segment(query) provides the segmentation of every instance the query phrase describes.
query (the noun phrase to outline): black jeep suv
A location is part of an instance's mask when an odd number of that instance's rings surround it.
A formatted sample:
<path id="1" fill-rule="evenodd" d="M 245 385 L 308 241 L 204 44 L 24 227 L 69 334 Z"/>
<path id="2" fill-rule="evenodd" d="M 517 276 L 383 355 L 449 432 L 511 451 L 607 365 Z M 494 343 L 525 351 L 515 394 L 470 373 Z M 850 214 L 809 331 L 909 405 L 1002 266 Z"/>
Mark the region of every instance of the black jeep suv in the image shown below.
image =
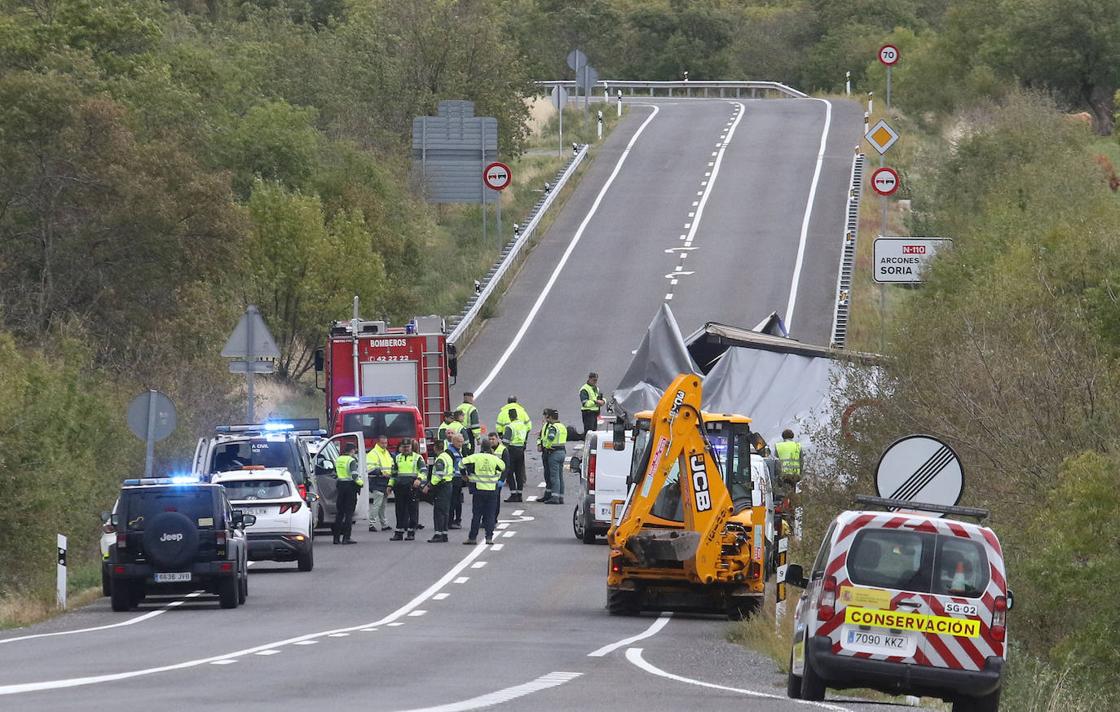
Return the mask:
<path id="1" fill-rule="evenodd" d="M 201 590 L 219 595 L 221 608 L 234 608 L 245 601 L 248 591 L 247 548 L 244 527 L 255 523 L 255 517 L 233 510 L 222 486 L 197 482 L 183 483 L 162 479 L 125 480 L 113 520 L 117 533 L 116 545 L 110 548 L 108 568 L 111 603 L 113 611 L 129 611 L 149 594 L 170 594 Z"/>

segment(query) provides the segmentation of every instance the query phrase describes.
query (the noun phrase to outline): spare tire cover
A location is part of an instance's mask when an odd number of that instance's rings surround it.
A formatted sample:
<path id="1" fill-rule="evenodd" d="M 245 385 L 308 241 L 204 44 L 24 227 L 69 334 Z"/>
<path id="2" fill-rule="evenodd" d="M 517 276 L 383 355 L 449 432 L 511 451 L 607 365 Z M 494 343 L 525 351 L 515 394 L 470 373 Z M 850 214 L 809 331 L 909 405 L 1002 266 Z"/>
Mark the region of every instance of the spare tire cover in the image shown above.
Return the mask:
<path id="1" fill-rule="evenodd" d="M 193 521 L 181 512 L 162 512 L 154 517 L 147 525 L 143 537 L 143 541 L 146 553 L 153 564 L 162 569 L 174 569 L 183 567 L 194 559 L 198 550 L 198 531 Z"/>

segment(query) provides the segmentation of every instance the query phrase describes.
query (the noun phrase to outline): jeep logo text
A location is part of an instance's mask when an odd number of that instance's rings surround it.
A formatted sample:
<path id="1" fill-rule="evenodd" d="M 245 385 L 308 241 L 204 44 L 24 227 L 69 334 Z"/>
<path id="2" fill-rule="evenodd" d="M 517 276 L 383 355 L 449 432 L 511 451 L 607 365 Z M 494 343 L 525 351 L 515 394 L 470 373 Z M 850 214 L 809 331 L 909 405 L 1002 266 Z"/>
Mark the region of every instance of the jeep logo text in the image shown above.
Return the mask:
<path id="1" fill-rule="evenodd" d="M 159 541 L 163 542 L 172 541 L 182 541 L 184 535 L 181 533 L 175 533 L 173 534 L 165 533 L 160 537 Z"/>

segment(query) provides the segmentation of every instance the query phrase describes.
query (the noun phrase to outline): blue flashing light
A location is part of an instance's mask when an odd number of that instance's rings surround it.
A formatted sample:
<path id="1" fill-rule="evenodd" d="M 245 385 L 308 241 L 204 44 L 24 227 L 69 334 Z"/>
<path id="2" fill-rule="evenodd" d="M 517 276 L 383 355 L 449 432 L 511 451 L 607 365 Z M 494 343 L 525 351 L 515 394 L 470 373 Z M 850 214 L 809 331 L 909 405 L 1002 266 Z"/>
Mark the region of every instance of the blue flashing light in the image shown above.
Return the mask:
<path id="1" fill-rule="evenodd" d="M 345 405 L 362 404 L 366 405 L 392 403 L 403 403 L 407 402 L 407 397 L 403 394 L 392 394 L 390 395 L 370 395 L 357 397 L 353 396 L 344 396 L 339 398 L 339 405 Z"/>
<path id="2" fill-rule="evenodd" d="M 201 482 L 200 478 L 196 475 L 174 475 L 169 478 L 172 484 L 193 484 Z"/>
<path id="3" fill-rule="evenodd" d="M 293 429 L 293 425 L 290 423 L 271 422 L 264 424 L 264 431 L 284 431 Z"/>

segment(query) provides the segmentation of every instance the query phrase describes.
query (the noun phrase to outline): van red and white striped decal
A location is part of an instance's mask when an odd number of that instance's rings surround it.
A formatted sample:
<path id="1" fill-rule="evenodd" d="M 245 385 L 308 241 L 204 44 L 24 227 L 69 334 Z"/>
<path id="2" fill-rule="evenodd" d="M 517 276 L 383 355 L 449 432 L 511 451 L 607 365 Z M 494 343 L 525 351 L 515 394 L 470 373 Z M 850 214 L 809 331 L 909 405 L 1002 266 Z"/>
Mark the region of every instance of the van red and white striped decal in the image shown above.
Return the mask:
<path id="1" fill-rule="evenodd" d="M 942 668 L 981 670 L 989 656 L 1004 657 L 1004 643 L 992 637 L 990 628 L 996 596 L 1006 596 L 1006 575 L 1001 548 L 995 534 L 989 529 L 973 524 L 919 515 L 884 512 L 846 512 L 839 517 L 824 576 L 836 576 L 839 589 L 853 585 L 848 576 L 847 558 L 856 533 L 867 528 L 894 529 L 901 528 L 968 539 L 984 547 L 990 568 L 988 585 L 981 597 L 967 598 L 895 591 L 891 601 L 892 611 L 902 599 L 921 599 L 920 607 L 908 611 L 916 614 L 954 617 L 946 612 L 944 605 L 950 601 L 976 606 L 978 616 L 968 618 L 980 621 L 980 636 L 975 638 L 931 633 L 917 633 L 918 644 L 913 656 L 903 657 L 846 650 L 841 643 L 846 605 L 838 599 L 833 617 L 824 622 L 813 620 L 809 624 L 816 629 L 808 634 L 831 637 L 833 654 Z"/>

